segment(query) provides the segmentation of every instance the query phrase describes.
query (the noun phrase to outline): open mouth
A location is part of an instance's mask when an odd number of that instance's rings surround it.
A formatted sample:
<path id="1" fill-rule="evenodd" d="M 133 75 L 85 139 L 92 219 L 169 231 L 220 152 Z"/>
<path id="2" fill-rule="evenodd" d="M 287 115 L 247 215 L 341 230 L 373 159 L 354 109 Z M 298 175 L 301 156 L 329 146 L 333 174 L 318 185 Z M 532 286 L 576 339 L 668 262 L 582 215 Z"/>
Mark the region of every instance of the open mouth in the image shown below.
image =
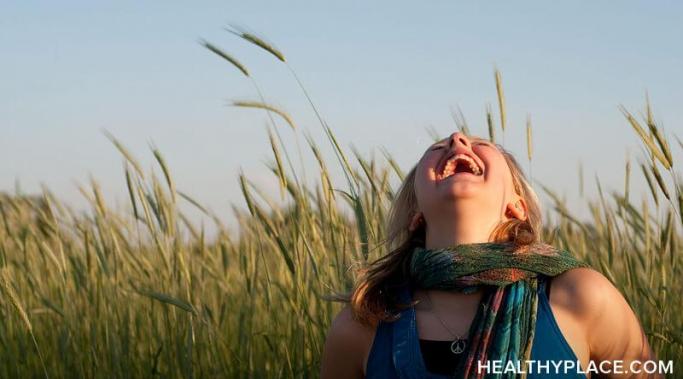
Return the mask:
<path id="1" fill-rule="evenodd" d="M 480 176 L 484 173 L 482 169 L 472 157 L 461 153 L 452 156 L 446 161 L 437 177 L 439 181 L 458 174 L 468 173 L 476 176 Z"/>

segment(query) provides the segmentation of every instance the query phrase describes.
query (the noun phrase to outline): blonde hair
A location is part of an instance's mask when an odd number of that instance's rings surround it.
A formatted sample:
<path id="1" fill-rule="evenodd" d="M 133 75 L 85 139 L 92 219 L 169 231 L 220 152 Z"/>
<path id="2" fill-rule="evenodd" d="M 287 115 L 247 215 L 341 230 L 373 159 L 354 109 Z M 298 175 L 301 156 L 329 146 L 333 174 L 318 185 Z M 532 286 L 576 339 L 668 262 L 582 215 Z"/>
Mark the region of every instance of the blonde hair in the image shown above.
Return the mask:
<path id="1" fill-rule="evenodd" d="M 374 325 L 379 321 L 393 321 L 397 316 L 396 312 L 411 305 L 409 304 L 399 304 L 397 289 L 407 283 L 409 278 L 409 263 L 413 249 L 418 246 L 424 247 L 426 230 L 424 222 L 411 232 L 409 226 L 418 209 L 414 183 L 417 164 L 408 173 L 401 184 L 391 206 L 386 227 L 386 244 L 389 250 L 387 254 L 366 265 L 358 270 L 360 275 L 353 291 L 346 300 L 350 303 L 355 319 L 366 325 Z M 511 173 L 515 192 L 524 199 L 527 205 L 527 218 L 523 220 L 512 218 L 497 225 L 491 234 L 489 240 L 495 242 L 513 242 L 519 245 L 529 244 L 540 241 L 541 229 L 541 211 L 538 199 L 514 156 L 499 145 L 495 144 L 504 157 Z M 476 137 L 469 137 L 474 141 L 483 139 Z"/>

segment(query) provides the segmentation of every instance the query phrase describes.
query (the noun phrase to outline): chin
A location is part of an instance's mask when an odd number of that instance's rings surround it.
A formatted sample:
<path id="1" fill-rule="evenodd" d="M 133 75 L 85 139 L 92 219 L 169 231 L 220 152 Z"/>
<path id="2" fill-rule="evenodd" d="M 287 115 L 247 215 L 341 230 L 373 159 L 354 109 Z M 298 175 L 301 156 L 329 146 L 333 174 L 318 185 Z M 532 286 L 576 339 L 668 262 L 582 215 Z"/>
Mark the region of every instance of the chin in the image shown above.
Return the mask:
<path id="1" fill-rule="evenodd" d="M 482 197 L 482 192 L 480 188 L 473 183 L 461 182 L 441 189 L 438 197 L 444 200 L 448 200 L 469 199 L 475 198 Z"/>

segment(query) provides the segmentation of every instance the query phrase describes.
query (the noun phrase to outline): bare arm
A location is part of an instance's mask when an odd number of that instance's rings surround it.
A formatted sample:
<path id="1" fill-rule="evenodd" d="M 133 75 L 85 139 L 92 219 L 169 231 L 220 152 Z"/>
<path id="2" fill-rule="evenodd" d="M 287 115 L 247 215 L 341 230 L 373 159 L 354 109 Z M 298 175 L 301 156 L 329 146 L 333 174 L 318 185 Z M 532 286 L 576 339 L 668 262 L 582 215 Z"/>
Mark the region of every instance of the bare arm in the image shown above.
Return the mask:
<path id="1" fill-rule="evenodd" d="M 365 369 L 364 364 L 374 337 L 374 332 L 373 328 L 365 326 L 353 319 L 351 309 L 346 305 L 339 313 L 333 321 L 327 335 L 321 362 L 321 379 L 359 379 L 364 378 Z"/>
<path id="2" fill-rule="evenodd" d="M 575 296 L 574 313 L 584 326 L 590 351 L 590 359 L 599 365 L 601 361 L 623 361 L 622 368 L 614 371 L 623 371 L 623 373 L 614 373 L 606 374 L 610 378 L 662 378 L 663 374 L 646 374 L 641 364 L 648 360 L 656 360 L 655 355 L 649 345 L 645 334 L 635 314 L 620 292 L 612 284 L 609 280 L 597 271 L 586 268 L 582 268 L 569 271 L 562 279 L 563 286 L 570 289 Z M 640 365 L 636 364 L 633 368 L 641 370 L 640 373 L 629 372 L 633 361 L 641 361 Z M 613 366 L 605 364 L 607 369 Z"/>

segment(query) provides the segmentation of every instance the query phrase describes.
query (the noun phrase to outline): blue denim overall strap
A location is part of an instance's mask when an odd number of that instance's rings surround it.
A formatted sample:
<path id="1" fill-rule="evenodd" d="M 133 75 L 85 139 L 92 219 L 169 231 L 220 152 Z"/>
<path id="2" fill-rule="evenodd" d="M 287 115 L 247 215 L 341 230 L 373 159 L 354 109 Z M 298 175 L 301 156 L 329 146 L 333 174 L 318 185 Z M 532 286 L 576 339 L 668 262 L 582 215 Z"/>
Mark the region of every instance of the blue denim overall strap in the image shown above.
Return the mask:
<path id="1" fill-rule="evenodd" d="M 568 361 L 579 362 L 578 358 L 561 331 L 552 311 L 546 289 L 548 280 L 546 276 L 541 276 L 539 281 L 538 296 L 538 314 L 536 323 L 534 340 L 530 359 L 537 361 Z M 546 374 L 542 372 L 536 372 L 528 374 L 527 379 L 557 378 L 559 377 L 567 379 L 587 379 L 586 374 L 580 373 L 575 370 L 565 373 L 561 373 L 557 374 L 553 373 Z"/>
<path id="2" fill-rule="evenodd" d="M 393 323 L 393 336 L 392 357 L 394 366 L 397 374 L 400 379 L 438 379 L 449 378 L 447 376 L 431 373 L 427 371 L 420 349 L 418 331 L 417 329 L 415 307 L 411 307 L 402 311 L 399 319 Z M 412 301 L 411 291 L 408 287 L 404 287 L 400 293 L 400 301 L 406 303 Z"/>

